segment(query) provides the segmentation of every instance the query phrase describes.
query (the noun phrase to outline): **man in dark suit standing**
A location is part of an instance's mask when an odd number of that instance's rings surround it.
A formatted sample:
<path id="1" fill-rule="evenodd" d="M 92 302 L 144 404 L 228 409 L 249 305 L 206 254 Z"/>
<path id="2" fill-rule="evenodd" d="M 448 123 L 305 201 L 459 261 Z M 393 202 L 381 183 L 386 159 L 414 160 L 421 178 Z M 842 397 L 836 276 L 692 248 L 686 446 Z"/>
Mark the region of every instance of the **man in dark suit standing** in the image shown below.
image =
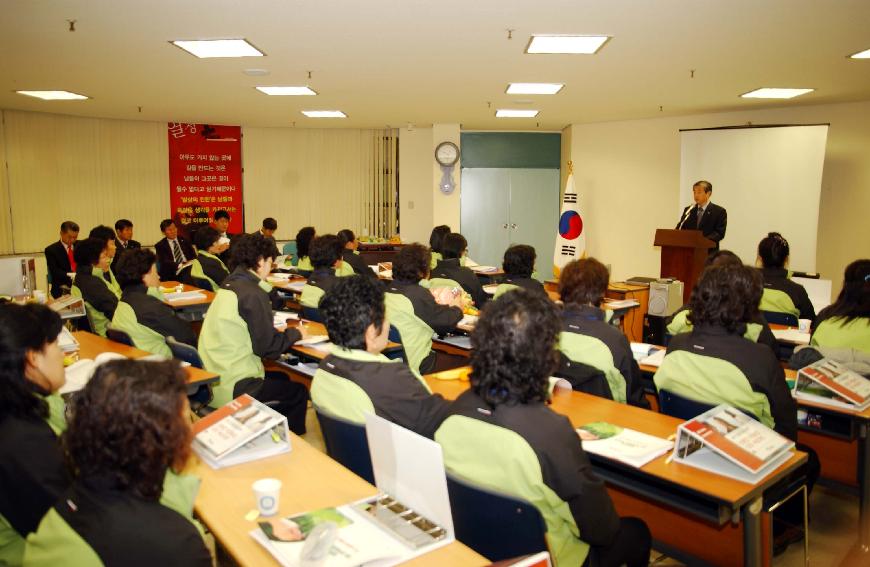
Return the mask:
<path id="1" fill-rule="evenodd" d="M 710 182 L 702 180 L 697 182 L 693 185 L 693 197 L 696 205 L 686 207 L 676 228 L 684 230 L 701 230 L 705 237 L 715 242 L 715 246 L 709 250 L 714 251 L 719 249 L 719 242 L 725 237 L 727 222 L 727 213 L 726 209 L 711 202 L 712 186 Z"/>
<path id="2" fill-rule="evenodd" d="M 178 230 L 173 220 L 165 219 L 160 224 L 160 229 L 166 236 L 155 244 L 160 280 L 165 281 L 179 281 L 177 273 L 179 266 L 189 263 L 196 257 L 193 247 L 188 240 L 178 234 Z"/>
<path id="3" fill-rule="evenodd" d="M 44 249 L 48 272 L 51 279 L 51 287 L 50 292 L 53 298 L 57 298 L 69 291 L 72 285 L 72 280 L 67 274 L 75 271 L 76 267 L 73 254 L 75 242 L 78 236 L 79 228 L 78 224 L 72 221 L 64 221 L 60 226 L 60 240 L 50 245 Z"/>

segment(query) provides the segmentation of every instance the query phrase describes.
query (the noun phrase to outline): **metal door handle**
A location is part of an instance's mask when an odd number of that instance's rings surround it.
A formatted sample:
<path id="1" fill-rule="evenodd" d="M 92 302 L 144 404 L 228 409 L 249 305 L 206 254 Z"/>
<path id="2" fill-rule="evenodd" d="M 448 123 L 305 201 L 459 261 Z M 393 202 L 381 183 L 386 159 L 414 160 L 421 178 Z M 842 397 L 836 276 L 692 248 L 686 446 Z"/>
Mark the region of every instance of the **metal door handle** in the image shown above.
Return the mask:
<path id="1" fill-rule="evenodd" d="M 506 222 L 504 225 L 503 223 L 503 228 L 506 229 L 508 228 L 508 224 Z"/>
<path id="2" fill-rule="evenodd" d="M 516 229 L 517 227 L 518 226 L 514 223 L 513 223 L 510 225 L 512 229 Z"/>

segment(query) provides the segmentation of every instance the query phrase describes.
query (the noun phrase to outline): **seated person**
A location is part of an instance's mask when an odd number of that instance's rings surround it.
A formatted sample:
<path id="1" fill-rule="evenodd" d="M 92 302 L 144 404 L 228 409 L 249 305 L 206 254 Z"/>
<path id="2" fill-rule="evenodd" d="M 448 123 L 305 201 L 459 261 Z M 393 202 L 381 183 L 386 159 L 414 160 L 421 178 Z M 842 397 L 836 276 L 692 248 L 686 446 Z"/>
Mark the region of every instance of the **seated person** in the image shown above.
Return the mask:
<path id="1" fill-rule="evenodd" d="M 295 263 L 298 271 L 304 275 L 308 275 L 313 271 L 313 267 L 309 258 L 309 250 L 312 242 L 316 235 L 315 227 L 302 227 L 296 234 L 297 259 Z"/>
<path id="2" fill-rule="evenodd" d="M 344 243 L 344 249 L 342 253 L 343 265 L 343 273 L 337 275 L 350 275 L 349 270 L 354 273 L 377 279 L 377 275 L 366 263 L 357 251 L 359 244 L 354 233 L 349 229 L 344 229 L 338 232 L 338 236 Z"/>
<path id="3" fill-rule="evenodd" d="M 313 270 L 302 290 L 300 301 L 302 306 L 314 309 L 318 308 L 319 304 L 325 293 L 329 292 L 338 280 L 336 273 L 342 267 L 342 252 L 344 248 L 340 238 L 334 235 L 328 234 L 315 238 L 310 247 L 310 259 Z"/>
<path id="4" fill-rule="evenodd" d="M 431 277 L 449 279 L 455 281 L 470 295 L 475 305 L 479 309 L 483 307 L 489 297 L 483 290 L 480 282 L 477 276 L 472 270 L 461 265 L 460 260 L 467 254 L 467 241 L 461 234 L 451 233 L 444 237 L 442 248 L 443 259 L 439 261 L 434 270 L 432 270 Z"/>
<path id="5" fill-rule="evenodd" d="M 50 292 L 53 298 L 57 298 L 68 292 L 72 286 L 72 280 L 67 274 L 76 272 L 74 256 L 74 246 L 79 234 L 79 225 L 72 221 L 64 221 L 60 227 L 60 240 L 46 247 L 44 251 L 51 287 Z"/>
<path id="6" fill-rule="evenodd" d="M 172 337 L 177 341 L 196 347 L 196 336 L 188 322 L 179 318 L 172 307 L 162 301 L 159 289 L 159 279 L 156 269 L 156 255 L 149 250 L 140 248 L 126 252 L 120 259 L 116 268 L 117 276 L 123 291 L 112 321 L 112 326 L 129 334 L 137 348 L 171 358 L 173 354 L 165 342 L 165 337 Z"/>
<path id="7" fill-rule="evenodd" d="M 127 219 L 120 219 L 114 223 L 116 236 L 115 241 L 118 259 L 123 255 L 126 251 L 141 248 L 141 244 L 137 241 L 133 240 L 133 223 Z"/>
<path id="8" fill-rule="evenodd" d="M 211 557 L 197 528 L 181 514 L 160 504 L 168 472 L 182 473 L 190 460 L 192 436 L 186 392 L 185 374 L 176 361 L 156 362 L 117 360 L 101 365 L 83 390 L 72 398 L 71 420 L 62 440 L 75 479 L 42 519 L 36 532 L 27 539 L 24 562 L 35 567 L 62 565 L 186 565 L 208 567 L 212 565 Z"/>
<path id="9" fill-rule="evenodd" d="M 814 323 L 810 344 L 821 348 L 852 349 L 861 353 L 865 356 L 870 356 L 870 259 L 861 259 L 851 263 L 845 270 L 843 287 L 835 302 L 821 311 Z"/>
<path id="10" fill-rule="evenodd" d="M 548 378 L 557 366 L 556 343 L 561 327 L 556 305 L 543 295 L 520 289 L 508 293 L 486 306 L 472 336 L 471 387 L 451 404 L 448 416 L 436 432 L 435 439 L 442 447 L 447 472 L 482 486 L 528 500 L 541 512 L 547 527 L 546 539 L 557 566 L 647 566 L 652 536 L 643 520 L 618 516 L 602 480 L 597 477 L 570 421 L 548 408 Z"/>
<path id="11" fill-rule="evenodd" d="M 3 354 L 3 363 L 0 367 L 0 564 L 15 566 L 22 564 L 26 536 L 37 529 L 40 520 L 70 483 L 61 448 L 57 438 L 63 429 L 63 402 L 56 390 L 65 384 L 64 355 L 57 343 L 62 324 L 60 316 L 44 305 L 0 303 L 0 350 Z"/>
<path id="12" fill-rule="evenodd" d="M 272 241 L 274 248 L 273 252 L 276 258 L 280 255 L 275 238 L 274 234 L 277 230 L 278 226 L 276 219 L 269 217 L 265 217 L 262 222 L 262 226 L 259 232 L 266 238 Z"/>
<path id="13" fill-rule="evenodd" d="M 235 234 L 230 234 L 228 230 L 230 223 L 230 214 L 225 210 L 217 210 L 214 214 L 213 221 L 211 227 L 219 233 L 219 241 L 224 248 L 220 253 L 220 257 L 224 263 L 228 264 L 231 258 L 231 247 L 236 236 Z"/>
<path id="14" fill-rule="evenodd" d="M 648 408 L 649 405 L 644 396 L 639 367 L 635 361 L 627 338 L 619 329 L 605 321 L 605 312 L 600 307 L 605 295 L 609 281 L 609 272 L 602 263 L 593 258 L 570 261 L 560 272 L 559 289 L 564 306 L 561 314 L 562 330 L 559 340 L 561 355 L 560 373 L 570 377 L 572 373 L 571 362 L 593 367 L 603 373 L 610 392 L 610 398 L 616 401 Z M 607 392 L 591 391 L 587 393 L 603 394 Z"/>
<path id="15" fill-rule="evenodd" d="M 191 277 L 207 280 L 211 285 L 211 290 L 215 291 L 229 274 L 229 271 L 224 263 L 218 256 L 221 250 L 220 237 L 216 230 L 211 227 L 205 226 L 195 232 L 194 241 L 197 251 L 197 255 L 191 267 Z"/>
<path id="16" fill-rule="evenodd" d="M 120 287 L 113 272 L 112 265 L 115 259 L 117 253 L 116 240 L 116 236 L 114 230 L 107 226 L 103 225 L 99 225 L 91 230 L 89 234 L 89 238 L 97 238 L 106 242 L 106 251 L 110 270 L 104 270 L 103 275 L 104 279 L 108 282 L 111 289 L 119 296 L 121 292 Z"/>
<path id="17" fill-rule="evenodd" d="M 226 278 L 210 306 L 200 334 L 198 348 L 206 369 L 221 376 L 213 391 L 212 407 L 220 407 L 242 394 L 248 394 L 261 401 L 279 401 L 275 409 L 287 417 L 290 429 L 299 434 L 304 433 L 308 394 L 305 387 L 288 379 L 282 372 L 265 372 L 262 359 L 276 359 L 304 336 L 300 330 L 288 327 L 283 333 L 275 329 L 269 294 L 272 286 L 265 281 L 271 270 L 273 260 L 271 243 L 261 235 L 241 235 L 233 248 L 234 271 Z"/>
<path id="18" fill-rule="evenodd" d="M 787 267 L 790 252 L 787 240 L 777 232 L 771 232 L 758 244 L 758 260 L 762 266 L 761 271 L 763 278 L 764 289 L 760 304 L 760 311 L 765 312 L 786 313 L 794 316 L 799 319 L 815 319 L 815 310 L 804 287 L 790 279 Z"/>
<path id="19" fill-rule="evenodd" d="M 160 222 L 160 229 L 165 237 L 155 244 L 155 250 L 159 267 L 158 271 L 161 281 L 178 281 L 179 277 L 178 272 L 180 268 L 195 259 L 196 253 L 189 241 L 184 237 L 178 234 L 178 228 L 171 219 L 166 219 Z M 220 251 L 226 249 L 226 245 L 219 245 Z"/>
<path id="20" fill-rule="evenodd" d="M 73 295 L 81 296 L 85 300 L 92 332 L 104 336 L 108 323 L 113 317 L 120 295 L 120 286 L 117 292 L 105 278 L 104 274 L 109 271 L 109 257 L 107 241 L 97 238 L 88 238 L 77 243 L 75 250 L 75 259 L 77 266 L 75 281 L 72 290 Z"/>
<path id="21" fill-rule="evenodd" d="M 496 289 L 494 296 L 496 298 L 507 291 L 519 287 L 535 292 L 546 293 L 543 284 L 532 277 L 535 268 L 536 252 L 533 246 L 525 245 L 512 245 L 505 251 L 502 266 L 505 273 L 503 281 Z"/>
<path id="22" fill-rule="evenodd" d="M 355 275 L 340 279 L 324 297 L 320 308 L 330 339 L 335 346 L 330 355 L 323 359 L 313 379 L 311 397 L 315 406 L 343 419 L 364 425 L 366 413 L 374 413 L 415 432 L 431 438 L 445 416 L 449 404 L 439 395 L 432 395 L 425 381 L 413 374 L 407 365 L 398 360 L 390 360 L 381 353 L 388 343 L 389 323 L 385 317 L 384 292 L 380 283 L 365 276 Z"/>
<path id="23" fill-rule="evenodd" d="M 755 320 L 747 324 L 747 329 L 744 337 L 752 341 L 769 346 L 775 354 L 779 351 L 778 343 L 767 322 L 759 312 Z M 668 318 L 666 329 L 670 336 L 685 332 L 691 332 L 692 326 L 688 321 L 689 307 L 687 303 L 681 307 Z M 705 262 L 705 268 L 712 265 L 726 265 L 731 264 L 742 265 L 742 262 L 738 256 L 729 250 L 719 250 L 710 254 Z"/>
<path id="24" fill-rule="evenodd" d="M 423 374 L 432 372 L 439 366 L 437 353 L 432 350 L 432 332 L 442 335 L 454 330 L 456 325 L 463 318 L 462 301 L 461 295 L 439 294 L 438 301 L 430 291 L 419 285 L 421 280 L 428 278 L 430 257 L 429 250 L 422 245 L 417 243 L 403 246 L 395 257 L 393 263 L 393 280 L 388 285 L 385 300 L 387 317 L 391 323 L 399 332 L 408 364 L 413 371 Z"/>
<path id="25" fill-rule="evenodd" d="M 442 248 L 444 237 L 452 232 L 449 226 L 445 225 L 440 225 L 435 227 L 434 227 L 430 235 L 429 244 L 431 252 L 431 256 L 430 269 L 434 269 L 439 261 L 443 259 Z"/>

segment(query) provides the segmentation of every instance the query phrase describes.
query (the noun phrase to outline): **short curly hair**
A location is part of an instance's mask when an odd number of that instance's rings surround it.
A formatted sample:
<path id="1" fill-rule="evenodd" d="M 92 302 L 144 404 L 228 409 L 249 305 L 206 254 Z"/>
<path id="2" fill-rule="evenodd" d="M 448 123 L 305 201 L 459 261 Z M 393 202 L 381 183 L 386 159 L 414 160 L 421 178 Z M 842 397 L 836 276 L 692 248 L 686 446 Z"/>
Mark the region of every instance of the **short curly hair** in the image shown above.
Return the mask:
<path id="1" fill-rule="evenodd" d="M 319 306 L 319 310 L 329 335 L 330 341 L 339 346 L 350 349 L 366 350 L 365 334 L 370 324 L 380 330 L 385 320 L 384 287 L 372 278 L 361 275 L 354 275 L 340 278 L 331 290 L 326 293 Z"/>
<path id="2" fill-rule="evenodd" d="M 506 275 L 510 276 L 528 278 L 533 274 L 536 257 L 536 252 L 533 246 L 520 244 L 511 246 L 505 251 L 503 259 L 503 269 Z"/>
<path id="3" fill-rule="evenodd" d="M 207 252 L 209 248 L 217 242 L 221 237 L 219 232 L 210 226 L 201 226 L 194 234 L 193 238 L 194 244 L 198 250 Z"/>
<path id="4" fill-rule="evenodd" d="M 472 347 L 470 379 L 473 391 L 492 406 L 519 403 L 523 404 L 546 400 L 548 396 L 548 378 L 558 365 L 559 361 L 556 341 L 562 327 L 555 303 L 543 294 L 534 293 L 521 288 L 501 296 L 485 306 L 471 338 Z"/>
<path id="5" fill-rule="evenodd" d="M 704 270 L 690 297 L 688 320 L 694 326 L 709 326 L 720 327 L 733 334 L 743 334 L 746 324 L 758 318 L 758 311 L 763 289 L 763 281 L 759 270 L 740 264 L 711 265 Z"/>
<path id="6" fill-rule="evenodd" d="M 107 248 L 107 241 L 99 238 L 90 237 L 85 239 L 77 241 L 74 248 L 74 257 L 77 267 L 90 267 L 98 265 L 101 253 Z"/>
<path id="7" fill-rule="evenodd" d="M 260 232 L 252 234 L 246 234 L 237 238 L 231 249 L 231 268 L 241 267 L 248 269 L 255 270 L 261 260 L 270 259 L 274 259 L 275 255 L 274 248 L 274 241 L 263 236 Z"/>
<path id="8" fill-rule="evenodd" d="M 309 258 L 314 269 L 323 268 L 331 268 L 342 256 L 344 244 L 338 236 L 330 234 L 326 234 L 315 238 L 312 242 L 309 253 Z"/>
<path id="9" fill-rule="evenodd" d="M 156 256 L 151 250 L 141 248 L 130 250 L 124 253 L 114 267 L 114 272 L 117 280 L 122 289 L 135 285 L 143 283 L 142 278 L 150 271 L 152 266 L 156 264 Z"/>
<path id="10" fill-rule="evenodd" d="M 305 257 L 309 255 L 309 249 L 312 241 L 316 235 L 316 231 L 314 227 L 308 226 L 302 228 L 297 232 L 295 240 L 297 247 L 297 255 L 300 257 Z"/>
<path id="11" fill-rule="evenodd" d="M 429 249 L 418 243 L 414 243 L 402 247 L 393 259 L 392 268 L 393 278 L 398 281 L 405 282 L 416 283 L 423 279 L 427 278 L 429 274 L 431 255 Z"/>
<path id="12" fill-rule="evenodd" d="M 783 268 L 790 254 L 789 242 L 778 232 L 770 232 L 765 238 L 761 240 L 758 246 L 758 255 L 761 259 L 762 263 L 765 268 Z"/>
<path id="13" fill-rule="evenodd" d="M 600 305 L 606 293 L 609 280 L 609 274 L 606 267 L 601 262 L 594 258 L 586 258 L 569 262 L 561 271 L 559 282 L 559 290 L 561 299 L 566 306 L 577 306 L 589 304 L 596 306 Z"/>
<path id="14" fill-rule="evenodd" d="M 70 469 L 76 477 L 110 476 L 119 488 L 146 500 L 156 501 L 160 498 L 167 469 L 182 471 L 190 456 L 192 435 L 188 418 L 183 413 L 186 403 L 186 386 L 185 373 L 177 361 L 150 362 L 129 360 L 115 360 L 100 365 L 84 389 L 71 399 L 69 426 L 62 439 Z"/>

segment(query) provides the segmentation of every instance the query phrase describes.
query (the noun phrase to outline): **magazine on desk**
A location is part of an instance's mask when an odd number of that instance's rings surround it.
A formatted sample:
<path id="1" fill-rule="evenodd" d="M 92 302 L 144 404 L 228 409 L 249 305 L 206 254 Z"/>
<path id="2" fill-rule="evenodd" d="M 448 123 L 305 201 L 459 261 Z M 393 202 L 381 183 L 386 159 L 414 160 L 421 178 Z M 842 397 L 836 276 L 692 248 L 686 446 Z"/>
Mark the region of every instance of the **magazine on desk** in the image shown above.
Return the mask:
<path id="1" fill-rule="evenodd" d="M 675 461 L 729 477 L 746 483 L 755 484 L 791 456 L 794 442 L 779 434 L 737 409 L 723 404 L 679 425 L 676 438 Z"/>
<path id="2" fill-rule="evenodd" d="M 639 468 L 656 458 L 668 452 L 674 445 L 673 441 L 657 437 L 606 422 L 594 422 L 582 426 L 576 430 L 582 441 L 583 448 L 586 452 L 602 456 L 611 459 Z"/>
<path id="3" fill-rule="evenodd" d="M 792 392 L 795 398 L 843 409 L 862 411 L 870 407 L 870 381 L 856 372 L 850 370 L 844 365 L 830 359 L 823 359 L 799 370 Z"/>
<path id="4" fill-rule="evenodd" d="M 218 469 L 291 451 L 287 418 L 264 404 L 245 394 L 204 417 L 193 424 L 193 449 L 201 459 L 214 469 Z"/>

